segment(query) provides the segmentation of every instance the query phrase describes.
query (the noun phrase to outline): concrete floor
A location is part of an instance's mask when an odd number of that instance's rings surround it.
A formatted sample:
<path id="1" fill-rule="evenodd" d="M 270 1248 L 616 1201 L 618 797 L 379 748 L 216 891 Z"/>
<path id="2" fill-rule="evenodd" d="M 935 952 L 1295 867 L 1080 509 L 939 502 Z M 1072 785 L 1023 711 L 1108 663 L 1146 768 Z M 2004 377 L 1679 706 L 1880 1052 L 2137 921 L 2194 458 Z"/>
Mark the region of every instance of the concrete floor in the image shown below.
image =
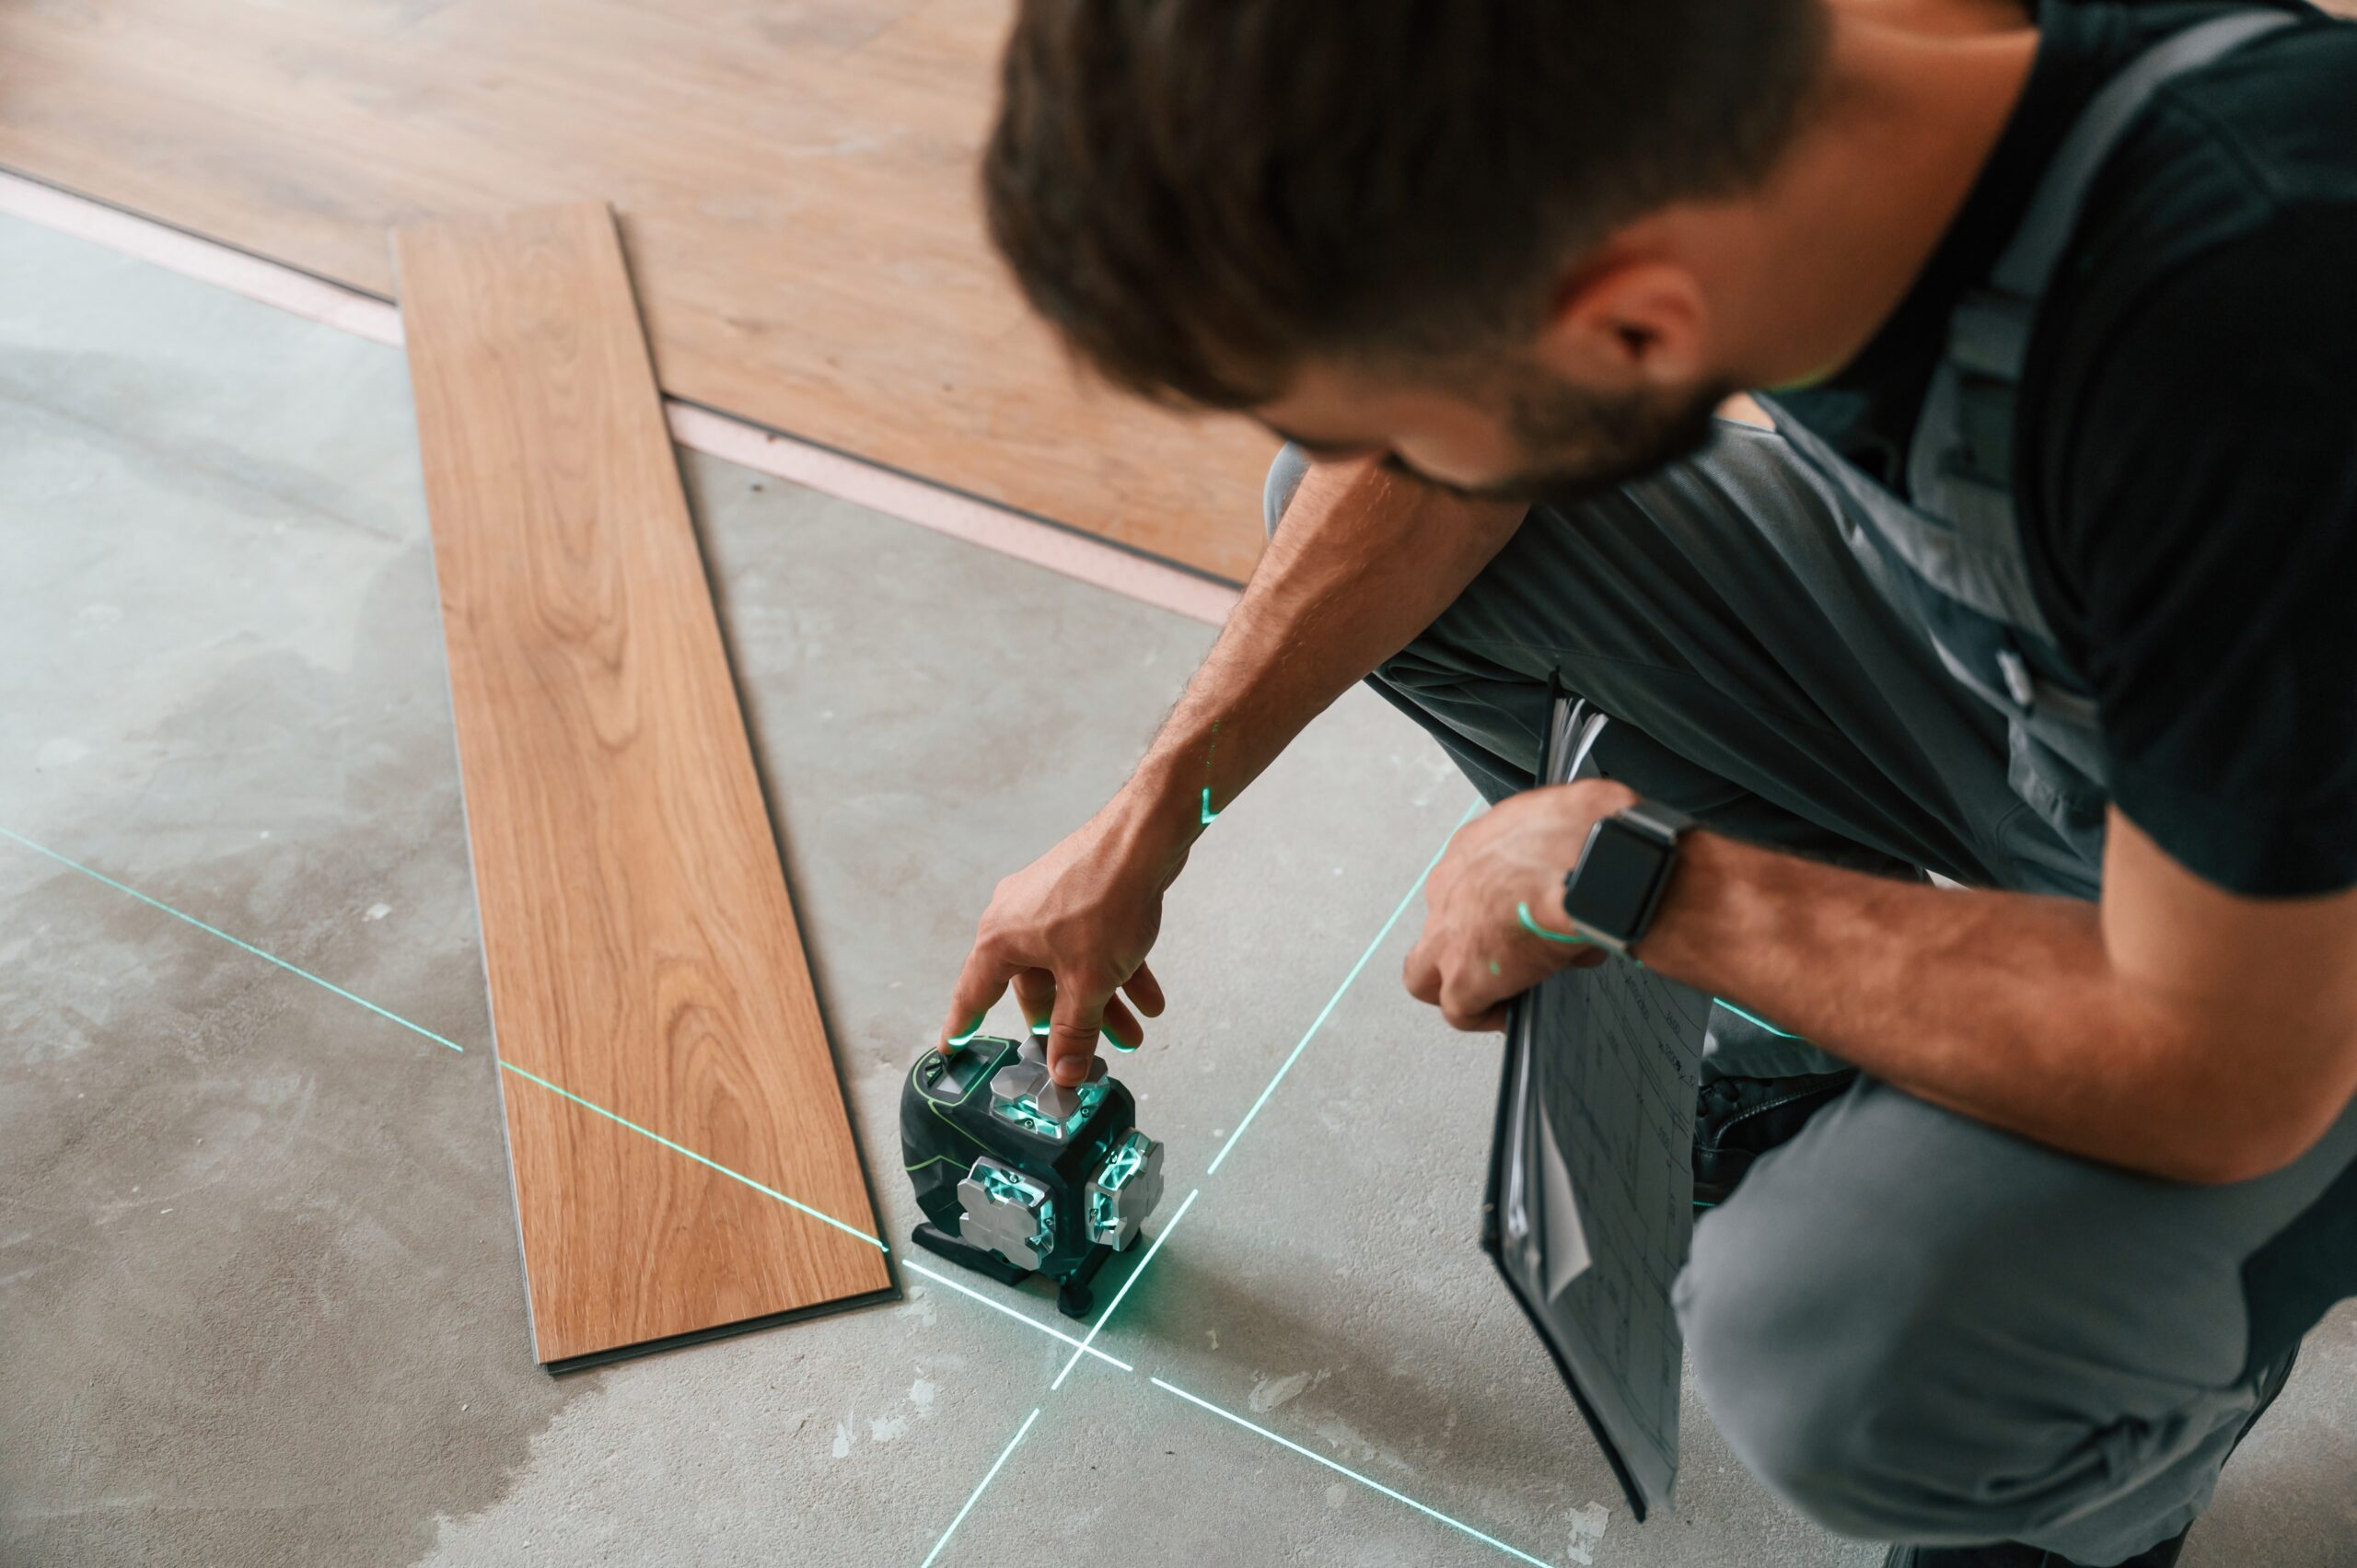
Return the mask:
<path id="1" fill-rule="evenodd" d="M 10 1563 L 921 1563 L 1032 1410 L 1041 1412 L 939 1557 L 942 1562 L 1495 1564 L 1501 1552 L 1152 1387 L 1152 1372 L 1550 1563 L 1866 1565 L 1879 1557 L 1793 1519 L 1733 1463 L 1689 1394 L 1678 1510 L 1635 1526 L 1545 1360 L 1473 1243 L 1494 1090 L 1495 1045 L 1452 1036 L 1396 986 L 1410 923 L 1390 934 L 1216 1176 L 1204 1170 L 1472 798 L 1434 748 L 1364 693 L 1340 703 L 1207 838 L 1172 900 L 1156 963 L 1174 1004 L 1122 1072 L 1170 1158 L 1168 1211 L 1198 1186 L 1195 1207 L 1100 1342 L 1138 1372 L 1086 1363 L 1051 1394 L 1063 1346 L 914 1275 L 902 1303 L 552 1380 L 530 1361 L 410 404 L 399 354 L 12 221 L 0 229 L 0 824 L 466 1046 L 464 1056 L 7 840 L 0 851 L 0 1562 Z M 891 1163 L 900 1074 L 938 1021 L 945 987 L 988 889 L 1109 791 L 1211 637 L 1209 630 L 722 463 L 686 460 L 851 1103 L 895 1238 L 917 1217 Z M 2357 1564 L 2357 1314 L 2320 1330 L 2287 1396 L 2232 1469 L 2188 1564 Z"/>

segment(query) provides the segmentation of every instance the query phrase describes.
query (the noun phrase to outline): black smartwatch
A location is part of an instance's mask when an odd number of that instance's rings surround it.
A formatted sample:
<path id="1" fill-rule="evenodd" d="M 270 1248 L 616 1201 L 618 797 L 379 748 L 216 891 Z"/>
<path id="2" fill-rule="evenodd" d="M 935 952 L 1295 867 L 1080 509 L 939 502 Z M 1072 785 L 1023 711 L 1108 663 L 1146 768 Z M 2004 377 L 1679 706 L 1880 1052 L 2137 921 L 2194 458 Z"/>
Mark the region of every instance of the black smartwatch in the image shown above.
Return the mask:
<path id="1" fill-rule="evenodd" d="M 1564 879 L 1563 911 L 1577 935 L 1617 954 L 1624 954 L 1648 932 L 1676 864 L 1678 840 L 1692 819 L 1656 803 L 1642 801 L 1598 821 L 1592 827 L 1577 863 Z"/>

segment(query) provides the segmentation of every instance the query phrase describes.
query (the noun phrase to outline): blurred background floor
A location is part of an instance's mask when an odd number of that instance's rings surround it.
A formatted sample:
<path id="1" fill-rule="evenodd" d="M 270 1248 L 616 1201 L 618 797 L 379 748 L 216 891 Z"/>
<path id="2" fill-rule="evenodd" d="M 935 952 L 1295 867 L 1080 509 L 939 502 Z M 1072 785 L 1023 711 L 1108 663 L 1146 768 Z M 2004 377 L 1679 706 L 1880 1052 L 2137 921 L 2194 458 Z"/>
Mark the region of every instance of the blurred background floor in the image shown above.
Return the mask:
<path id="1" fill-rule="evenodd" d="M 1201 1197 L 1099 1342 L 1136 1373 L 1086 1362 L 1051 1393 L 1066 1347 L 913 1274 L 903 1303 L 552 1380 L 530 1362 L 426 531 L 402 355 L 28 225 L 0 222 L 0 824 L 466 1047 L 462 1055 L 10 841 L 0 851 L 0 1562 L 14 1563 L 920 1563 L 1035 1407 L 1040 1413 L 938 1560 L 1476 1565 L 1510 1558 L 1162 1391 L 1152 1373 L 1550 1563 L 1713 1568 L 1876 1562 L 1787 1516 L 1729 1458 L 1689 1392 L 1679 1508 L 1635 1526 L 1548 1363 L 1475 1245 L 1498 1055 L 1493 1040 L 1453 1036 L 1396 984 L 1413 918 L 1391 930 L 1217 1174 L 1204 1171 L 1474 798 L 1433 746 L 1365 692 L 1339 703 L 1206 838 L 1172 897 L 1156 960 L 1173 1005 L 1120 1072 L 1171 1162 L 1158 1232 L 1191 1188 Z M 723 462 L 684 464 L 853 1115 L 892 1237 L 917 1218 L 897 1167 L 897 1095 L 993 883 L 1083 819 L 1114 786 L 1213 635 L 1210 629 Z M 2193 1568 L 2343 1568 L 2357 1562 L 2357 1311 L 2320 1329 L 2282 1402 L 2244 1448 L 2185 1560 Z M 976 1285 L 1046 1320 L 1049 1297 Z M 1257 528 L 1257 494 L 1243 485 L 1225 503 Z"/>
<path id="2" fill-rule="evenodd" d="M 1242 420 L 1185 420 L 1074 378 L 983 242 L 975 176 L 1010 8 L 1005 0 L 674 0 L 657 6 L 621 0 L 98 0 L 97 4 L 0 6 L 0 165 L 384 296 L 393 292 L 386 230 L 405 223 L 588 199 L 618 209 L 661 382 L 671 394 L 1235 580 L 1246 575 L 1262 542 L 1257 521 L 1223 505 L 1236 484 L 1256 482 L 1275 443 Z"/>

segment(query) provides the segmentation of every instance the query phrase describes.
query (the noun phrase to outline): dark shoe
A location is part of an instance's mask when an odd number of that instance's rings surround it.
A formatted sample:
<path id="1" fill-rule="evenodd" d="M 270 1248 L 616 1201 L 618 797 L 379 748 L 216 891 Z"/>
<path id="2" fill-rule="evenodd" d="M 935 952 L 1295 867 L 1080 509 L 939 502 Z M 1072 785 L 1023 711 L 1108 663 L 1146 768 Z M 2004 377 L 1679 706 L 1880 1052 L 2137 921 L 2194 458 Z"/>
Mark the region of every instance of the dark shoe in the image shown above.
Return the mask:
<path id="1" fill-rule="evenodd" d="M 1885 1560 L 1884 1568 L 2086 1568 L 2083 1565 L 2053 1552 L 2013 1543 L 1998 1543 L 1985 1546 L 1944 1548 L 1894 1547 Z M 2186 1537 L 2182 1534 L 2119 1564 L 2117 1568 L 2171 1568 L 2177 1561 Z"/>
<path id="2" fill-rule="evenodd" d="M 1945 1548 L 1893 1546 L 1886 1559 L 1884 1568 L 2087 1568 L 2056 1553 L 2014 1543 L 1998 1543 L 1985 1546 Z M 2236 1438 L 2236 1446 L 2279 1395 L 2287 1381 L 2297 1353 L 2296 1346 L 2270 1371 L 2261 1386 L 2261 1399 Z M 2175 1568 L 2185 1546 L 2189 1528 L 2119 1564 L 2115 1568 Z"/>
<path id="3" fill-rule="evenodd" d="M 1885 1560 L 1884 1568 L 2084 1568 L 2049 1551 L 2012 1543 L 1997 1543 L 1986 1546 L 1945 1548 L 1893 1547 Z M 2131 1559 L 2132 1568 L 2145 1568 L 2148 1558 Z M 2174 1550 L 2168 1559 L 2157 1561 L 2174 1562 Z"/>
<path id="4" fill-rule="evenodd" d="M 1693 1152 L 1694 1202 L 1699 1206 L 1714 1206 L 1724 1202 L 1759 1156 L 1794 1137 L 1815 1112 L 1845 1092 L 1859 1075 L 1854 1068 L 1830 1074 L 1776 1078 L 1723 1077 L 1704 1085 L 1698 1094 Z"/>

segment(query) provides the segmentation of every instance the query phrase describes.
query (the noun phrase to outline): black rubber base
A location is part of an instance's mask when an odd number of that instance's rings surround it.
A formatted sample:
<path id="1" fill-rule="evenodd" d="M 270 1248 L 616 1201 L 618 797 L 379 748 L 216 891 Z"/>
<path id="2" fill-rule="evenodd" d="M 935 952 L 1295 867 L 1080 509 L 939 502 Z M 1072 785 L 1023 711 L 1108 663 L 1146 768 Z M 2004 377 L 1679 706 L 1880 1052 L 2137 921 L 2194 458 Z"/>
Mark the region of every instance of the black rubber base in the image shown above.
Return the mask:
<path id="1" fill-rule="evenodd" d="M 1059 1284 L 1058 1307 L 1063 1315 L 1076 1319 L 1086 1318 L 1093 1307 L 1092 1281 L 1111 1253 L 1111 1249 L 1104 1246 L 1092 1247 L 1079 1267 Z"/>
<path id="2" fill-rule="evenodd" d="M 922 1223 L 911 1235 L 915 1243 L 938 1256 L 1010 1285 L 1019 1285 L 1036 1272 L 1011 1263 L 998 1253 L 971 1245 L 929 1223 Z M 1111 1254 L 1112 1249 L 1096 1245 L 1074 1270 L 1058 1282 L 1057 1307 L 1063 1315 L 1077 1319 L 1086 1318 L 1093 1307 L 1092 1280 Z"/>

